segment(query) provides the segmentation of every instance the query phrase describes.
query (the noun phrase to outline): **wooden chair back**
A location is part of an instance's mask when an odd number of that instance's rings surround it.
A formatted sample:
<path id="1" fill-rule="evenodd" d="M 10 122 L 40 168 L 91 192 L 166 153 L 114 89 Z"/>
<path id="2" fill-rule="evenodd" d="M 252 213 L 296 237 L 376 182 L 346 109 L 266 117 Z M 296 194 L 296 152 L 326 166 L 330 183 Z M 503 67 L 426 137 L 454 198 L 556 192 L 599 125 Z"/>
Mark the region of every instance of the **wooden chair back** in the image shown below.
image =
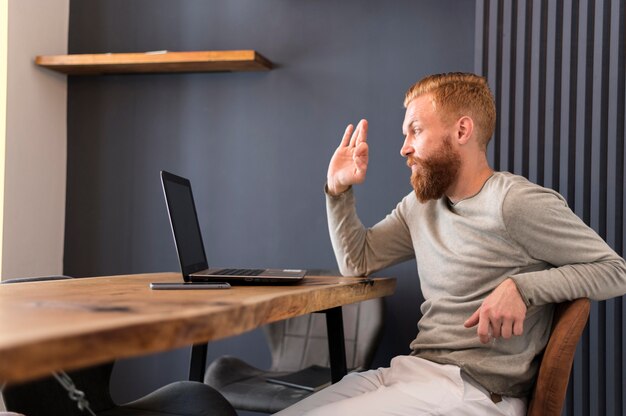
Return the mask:
<path id="1" fill-rule="evenodd" d="M 590 300 L 586 298 L 582 298 L 558 304 L 555 309 L 551 334 L 542 358 L 537 378 L 528 408 L 527 416 L 560 416 L 566 394 L 577 343 L 581 336 L 588 319 L 590 308 Z"/>

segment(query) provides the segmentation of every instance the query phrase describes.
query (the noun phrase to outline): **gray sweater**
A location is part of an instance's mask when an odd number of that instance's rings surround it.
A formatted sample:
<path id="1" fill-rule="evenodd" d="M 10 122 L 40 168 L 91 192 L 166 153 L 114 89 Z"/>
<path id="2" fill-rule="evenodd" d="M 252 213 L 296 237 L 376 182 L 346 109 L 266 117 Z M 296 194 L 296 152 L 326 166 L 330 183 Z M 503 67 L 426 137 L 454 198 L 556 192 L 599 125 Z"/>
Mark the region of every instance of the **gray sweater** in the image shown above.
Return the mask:
<path id="1" fill-rule="evenodd" d="M 473 197 L 451 204 L 447 198 L 420 204 L 413 192 L 405 197 L 387 217 L 368 230 L 362 225 L 356 213 L 354 196 L 351 190 L 335 197 L 327 195 L 327 210 L 331 240 L 341 272 L 345 275 L 367 275 L 396 263 L 415 258 L 425 301 L 421 306 L 422 317 L 418 324 L 418 335 L 410 345 L 413 354 L 436 362 L 456 365 L 491 392 L 521 398 L 529 393 L 538 369 L 537 356 L 545 347 L 550 331 L 554 303 L 584 297 L 599 300 L 626 294 L 626 263 L 591 229 L 584 224 L 569 208 L 564 198 L 555 192 L 531 183 L 522 177 L 498 171 L 487 180 L 480 192 Z M 483 300 L 508 276 L 514 280 L 528 308 L 523 335 L 480 344 L 475 328 L 466 329 L 463 324 L 480 306 Z"/>

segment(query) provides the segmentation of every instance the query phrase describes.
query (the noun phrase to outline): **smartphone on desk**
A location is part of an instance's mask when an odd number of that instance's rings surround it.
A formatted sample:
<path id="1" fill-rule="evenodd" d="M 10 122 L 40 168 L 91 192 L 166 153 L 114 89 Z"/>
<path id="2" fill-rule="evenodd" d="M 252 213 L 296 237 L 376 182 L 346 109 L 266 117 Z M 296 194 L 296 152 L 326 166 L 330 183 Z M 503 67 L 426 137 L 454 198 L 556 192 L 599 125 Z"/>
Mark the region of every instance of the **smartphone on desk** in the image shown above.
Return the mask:
<path id="1" fill-rule="evenodd" d="M 195 290 L 218 289 L 227 289 L 232 288 L 230 284 L 226 282 L 175 282 L 169 283 L 152 282 L 149 287 L 154 290 Z"/>

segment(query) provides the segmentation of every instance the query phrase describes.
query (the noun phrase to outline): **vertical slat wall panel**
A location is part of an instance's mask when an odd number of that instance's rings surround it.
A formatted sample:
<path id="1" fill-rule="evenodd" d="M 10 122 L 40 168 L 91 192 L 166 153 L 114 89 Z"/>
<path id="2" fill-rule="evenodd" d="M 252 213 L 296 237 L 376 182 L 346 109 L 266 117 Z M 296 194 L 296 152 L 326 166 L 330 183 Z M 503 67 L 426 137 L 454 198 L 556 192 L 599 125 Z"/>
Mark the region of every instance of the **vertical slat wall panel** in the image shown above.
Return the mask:
<path id="1" fill-rule="evenodd" d="M 624 179 L 625 148 L 624 144 L 626 107 L 625 98 L 626 0 L 476 0 L 476 71 L 487 77 L 494 92 L 498 114 L 496 129 L 488 154 L 494 169 L 511 171 L 561 193 L 577 215 L 598 232 L 620 255 L 624 256 L 624 237 L 626 233 Z M 626 370 L 622 367 L 626 361 L 626 318 L 622 298 L 593 303 L 589 324 L 578 346 L 563 413 L 569 416 L 626 415 Z"/>

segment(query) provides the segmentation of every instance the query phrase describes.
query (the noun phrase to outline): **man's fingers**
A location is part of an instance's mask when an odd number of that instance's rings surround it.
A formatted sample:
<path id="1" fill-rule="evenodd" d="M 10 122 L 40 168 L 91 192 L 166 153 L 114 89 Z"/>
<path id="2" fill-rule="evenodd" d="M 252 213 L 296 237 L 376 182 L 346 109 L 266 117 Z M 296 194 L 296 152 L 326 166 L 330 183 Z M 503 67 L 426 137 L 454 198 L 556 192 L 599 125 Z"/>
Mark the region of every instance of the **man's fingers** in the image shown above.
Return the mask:
<path id="1" fill-rule="evenodd" d="M 494 339 L 502 337 L 509 340 L 513 335 L 518 336 L 523 334 L 523 323 L 525 319 L 527 308 L 515 283 L 511 278 L 507 278 L 496 287 L 491 294 L 485 298 L 481 305 L 477 332 L 481 343 L 487 343 L 492 336 Z"/>
<path id="2" fill-rule="evenodd" d="M 360 142 L 362 143 L 358 143 L 353 154 L 354 158 L 363 158 L 363 157 L 367 158 L 369 148 L 367 143 L 365 142 Z"/>
<path id="3" fill-rule="evenodd" d="M 504 319 L 502 323 L 501 332 L 501 336 L 505 339 L 510 339 L 513 333 L 513 328 L 514 322 L 512 319 Z"/>
<path id="4" fill-rule="evenodd" d="M 361 143 L 365 143 L 367 139 L 368 128 L 368 124 L 367 120 L 363 119 L 358 123 L 361 127 L 359 131 L 359 133 L 357 137 L 357 145 Z"/>
<path id="5" fill-rule="evenodd" d="M 517 320 L 514 322 L 513 329 L 513 334 L 517 336 L 519 336 L 523 334 L 523 320 Z"/>
<path id="6" fill-rule="evenodd" d="M 485 317 L 479 319 L 477 333 L 479 337 L 480 342 L 484 344 L 488 343 L 490 340 L 490 327 L 489 320 Z"/>
<path id="7" fill-rule="evenodd" d="M 359 171 L 363 171 L 366 170 L 367 166 L 367 160 L 365 157 L 361 157 L 359 158 L 355 158 L 355 163 L 356 167 Z"/>
<path id="8" fill-rule="evenodd" d="M 502 331 L 502 322 L 499 320 L 493 320 L 489 322 L 492 330 L 491 335 L 494 338 L 500 338 Z"/>
<path id="9" fill-rule="evenodd" d="M 501 328 L 501 334 L 502 338 L 506 339 L 510 339 L 512 335 L 512 328 L 513 328 L 511 323 L 504 323 Z"/>
<path id="10" fill-rule="evenodd" d="M 465 321 L 464 325 L 467 329 L 473 327 L 478 324 L 479 320 L 479 317 L 480 309 L 479 307 L 472 315 L 472 316 Z"/>
<path id="11" fill-rule="evenodd" d="M 348 125 L 345 131 L 341 142 L 341 146 L 355 147 L 361 143 L 365 143 L 367 139 L 367 135 L 368 125 L 367 120 L 363 119 L 362 118 L 355 128 L 352 124 Z"/>
<path id="12" fill-rule="evenodd" d="M 349 145 L 350 138 L 354 128 L 352 124 L 349 124 L 346 129 L 344 133 L 343 137 L 341 141 L 341 145 L 339 145 L 344 147 Z"/>
<path id="13" fill-rule="evenodd" d="M 362 127 L 362 123 L 360 121 L 359 123 L 354 130 L 350 139 L 349 146 L 350 147 L 355 147 L 356 145 L 356 140 L 359 134 Z"/>

